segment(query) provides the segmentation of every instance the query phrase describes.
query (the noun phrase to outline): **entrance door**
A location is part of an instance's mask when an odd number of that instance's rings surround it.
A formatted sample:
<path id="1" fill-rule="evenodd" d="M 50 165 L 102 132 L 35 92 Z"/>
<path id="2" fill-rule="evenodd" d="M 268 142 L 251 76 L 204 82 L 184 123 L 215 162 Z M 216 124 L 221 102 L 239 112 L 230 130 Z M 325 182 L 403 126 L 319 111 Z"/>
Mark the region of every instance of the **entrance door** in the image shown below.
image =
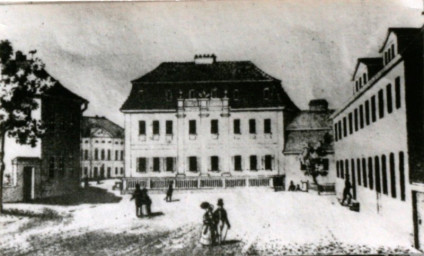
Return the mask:
<path id="1" fill-rule="evenodd" d="M 24 201 L 28 201 L 32 199 L 32 172 L 33 168 L 31 167 L 24 167 L 23 172 L 23 199 Z"/>
<path id="2" fill-rule="evenodd" d="M 422 192 L 414 192 L 413 195 L 414 218 L 414 227 L 415 245 L 418 249 L 423 250 L 424 248 L 424 193 Z"/>

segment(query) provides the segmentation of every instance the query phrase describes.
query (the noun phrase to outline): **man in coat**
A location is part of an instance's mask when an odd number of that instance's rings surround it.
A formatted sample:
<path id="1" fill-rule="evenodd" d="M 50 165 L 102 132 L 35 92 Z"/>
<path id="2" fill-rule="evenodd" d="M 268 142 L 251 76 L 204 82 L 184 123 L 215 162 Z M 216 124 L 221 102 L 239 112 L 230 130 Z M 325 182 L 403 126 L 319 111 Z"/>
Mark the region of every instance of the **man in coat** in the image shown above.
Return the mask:
<path id="1" fill-rule="evenodd" d="M 217 206 L 218 204 L 218 208 L 215 210 L 214 215 L 216 226 L 215 230 L 214 230 L 216 233 L 215 237 L 219 240 L 217 241 L 220 245 L 225 239 L 226 233 L 231 227 L 226 210 L 224 208 L 224 204 L 222 199 L 218 199 Z"/>

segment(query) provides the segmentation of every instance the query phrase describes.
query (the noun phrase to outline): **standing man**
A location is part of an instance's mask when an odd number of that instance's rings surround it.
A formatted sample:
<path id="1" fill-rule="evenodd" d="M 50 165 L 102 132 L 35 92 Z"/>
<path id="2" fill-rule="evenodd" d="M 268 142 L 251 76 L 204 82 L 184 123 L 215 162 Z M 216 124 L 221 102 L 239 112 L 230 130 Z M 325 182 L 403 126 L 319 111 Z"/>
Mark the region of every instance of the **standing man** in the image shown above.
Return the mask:
<path id="1" fill-rule="evenodd" d="M 141 217 L 143 215 L 142 210 L 142 191 L 139 184 L 136 184 L 135 187 L 135 191 L 134 191 L 132 196 L 130 200 L 131 200 L 135 199 L 136 215 L 137 217 Z"/>
<path id="2" fill-rule="evenodd" d="M 341 204 L 342 204 L 342 206 L 347 198 L 347 205 L 350 205 L 352 197 L 351 193 L 350 192 L 352 186 L 349 180 L 349 175 L 346 175 L 345 184 L 345 186 L 343 192 L 343 198 Z"/>
<path id="3" fill-rule="evenodd" d="M 166 199 L 165 197 L 166 202 L 172 202 L 173 186 L 173 181 L 170 181 L 169 184 L 168 189 L 166 193 Z"/>
<path id="4" fill-rule="evenodd" d="M 218 199 L 217 206 L 218 204 L 218 208 L 215 210 L 214 215 L 216 226 L 215 230 L 217 239 L 218 239 L 218 243 L 221 244 L 225 239 L 227 231 L 231 228 L 231 227 L 226 210 L 224 208 L 224 204 L 222 199 Z"/>

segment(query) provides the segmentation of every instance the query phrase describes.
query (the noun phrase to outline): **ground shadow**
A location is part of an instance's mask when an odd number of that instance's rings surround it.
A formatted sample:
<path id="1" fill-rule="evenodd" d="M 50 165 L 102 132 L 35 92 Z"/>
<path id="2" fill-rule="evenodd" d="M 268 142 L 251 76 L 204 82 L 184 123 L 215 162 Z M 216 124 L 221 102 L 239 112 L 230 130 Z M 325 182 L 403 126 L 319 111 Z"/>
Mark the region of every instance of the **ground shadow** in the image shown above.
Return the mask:
<path id="1" fill-rule="evenodd" d="M 162 216 L 165 214 L 162 212 L 151 212 L 151 214 L 149 215 L 144 215 L 138 218 L 152 218 L 160 216 Z"/>
<path id="2" fill-rule="evenodd" d="M 62 205 L 67 206 L 83 204 L 92 204 L 113 203 L 117 203 L 121 201 L 122 197 L 117 196 L 112 193 L 106 192 L 108 190 L 94 187 L 90 187 L 86 188 L 81 188 L 76 191 L 69 194 L 55 197 L 44 198 L 40 199 L 36 199 L 27 203 L 39 204 L 56 205 Z"/>
<path id="3" fill-rule="evenodd" d="M 173 199 L 170 201 L 165 201 L 169 203 L 174 202 L 178 202 L 181 200 L 179 199 Z"/>
<path id="4" fill-rule="evenodd" d="M 226 240 L 220 243 L 222 244 L 219 245 L 229 245 L 236 244 L 241 242 L 241 240 L 237 240 L 233 239 L 234 240 Z"/>

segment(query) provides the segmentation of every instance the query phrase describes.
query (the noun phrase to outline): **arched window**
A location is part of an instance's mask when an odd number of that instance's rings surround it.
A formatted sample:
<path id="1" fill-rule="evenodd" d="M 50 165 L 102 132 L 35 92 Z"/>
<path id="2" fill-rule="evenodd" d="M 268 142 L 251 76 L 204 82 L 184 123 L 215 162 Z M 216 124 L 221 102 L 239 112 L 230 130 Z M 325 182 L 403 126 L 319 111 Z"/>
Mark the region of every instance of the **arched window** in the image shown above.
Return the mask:
<path id="1" fill-rule="evenodd" d="M 104 160 L 105 158 L 105 152 L 102 148 L 101 153 L 101 160 Z"/>

